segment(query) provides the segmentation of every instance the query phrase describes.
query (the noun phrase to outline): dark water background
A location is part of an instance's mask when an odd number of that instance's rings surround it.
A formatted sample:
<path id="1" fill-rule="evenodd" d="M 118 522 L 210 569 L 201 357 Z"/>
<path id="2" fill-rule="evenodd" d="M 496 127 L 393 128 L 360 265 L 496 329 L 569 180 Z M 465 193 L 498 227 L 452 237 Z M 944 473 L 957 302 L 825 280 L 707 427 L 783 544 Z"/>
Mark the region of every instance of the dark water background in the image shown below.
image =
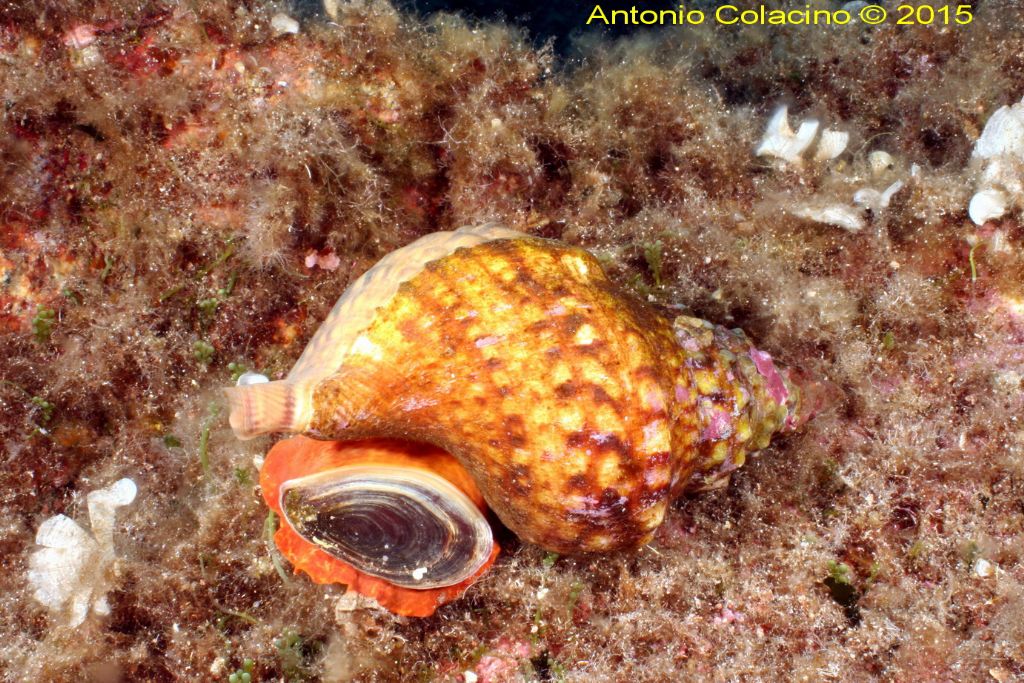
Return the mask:
<path id="1" fill-rule="evenodd" d="M 659 10 L 677 9 L 684 3 L 687 9 L 696 8 L 704 9 L 723 3 L 709 0 L 684 2 L 680 0 L 614 0 L 603 2 L 572 0 L 553 0 L 549 2 L 504 0 L 392 0 L 397 7 L 421 16 L 427 16 L 440 11 L 458 13 L 475 19 L 504 21 L 527 29 L 532 40 L 539 45 L 552 40 L 556 53 L 564 57 L 571 55 L 572 37 L 576 34 L 609 38 L 635 34 L 639 32 L 662 30 L 655 26 L 625 26 L 605 27 L 599 23 L 585 24 L 598 3 L 609 17 L 612 10 L 628 10 L 635 5 L 638 10 Z M 294 4 L 297 14 L 307 17 L 321 13 L 321 0 L 295 0 Z"/>
<path id="2" fill-rule="evenodd" d="M 628 10 L 635 5 L 638 10 L 663 10 L 676 9 L 683 3 L 678 0 L 639 0 L 632 2 L 617 0 L 602 2 L 571 0 L 553 0 L 549 2 L 518 2 L 514 0 L 396 0 L 397 6 L 425 15 L 440 11 L 455 12 L 480 19 L 503 20 L 526 28 L 534 41 L 541 43 L 553 38 L 556 52 L 564 56 L 570 52 L 571 38 L 574 34 L 594 34 L 609 38 L 635 34 L 639 31 L 654 31 L 662 29 L 655 26 L 623 26 L 605 27 L 601 22 L 586 23 L 596 4 L 600 5 L 605 14 L 610 17 L 612 10 Z M 687 8 L 710 4 L 687 2 Z"/>

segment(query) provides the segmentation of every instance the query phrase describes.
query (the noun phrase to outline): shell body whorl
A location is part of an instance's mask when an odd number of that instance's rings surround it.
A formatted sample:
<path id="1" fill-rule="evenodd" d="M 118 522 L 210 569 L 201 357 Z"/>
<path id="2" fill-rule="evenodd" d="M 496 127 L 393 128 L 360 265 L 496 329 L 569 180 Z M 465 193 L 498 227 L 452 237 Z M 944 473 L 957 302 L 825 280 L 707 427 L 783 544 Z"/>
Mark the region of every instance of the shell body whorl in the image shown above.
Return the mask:
<path id="1" fill-rule="evenodd" d="M 492 509 L 519 537 L 559 552 L 599 551 L 643 544 L 662 520 L 673 485 L 693 471 L 699 427 L 692 411 L 673 412 L 674 381 L 681 361 L 670 327 L 663 318 L 621 296 L 605 277 L 596 259 L 582 250 L 533 238 L 489 242 L 430 263 L 418 276 L 404 283 L 353 346 L 358 350 L 336 374 L 316 386 L 310 432 L 331 439 L 377 434 L 431 443 L 453 454 L 470 471 Z"/>
<path id="2" fill-rule="evenodd" d="M 671 321 L 660 312 L 621 293 L 607 278 L 597 260 L 583 249 L 488 227 L 426 238 L 435 246 L 449 240 L 457 248 L 433 250 L 427 257 L 415 244 L 388 257 L 396 263 L 421 260 L 403 271 L 403 282 L 390 282 L 364 301 L 348 292 L 314 339 L 287 380 L 232 389 L 232 426 L 244 435 L 273 430 L 301 431 L 319 438 L 341 440 L 386 437 L 432 444 L 452 454 L 465 468 L 502 522 L 523 539 L 564 554 L 635 547 L 651 539 L 672 497 L 688 487 L 710 488 L 721 483 L 752 452 L 764 447 L 773 433 L 792 425 L 799 409 L 799 391 L 768 355 L 753 348 L 742 334 L 684 316 Z M 338 310 L 357 311 L 352 325 Z M 374 290 L 361 279 L 354 289 Z M 363 278 L 387 277 L 384 269 Z"/>

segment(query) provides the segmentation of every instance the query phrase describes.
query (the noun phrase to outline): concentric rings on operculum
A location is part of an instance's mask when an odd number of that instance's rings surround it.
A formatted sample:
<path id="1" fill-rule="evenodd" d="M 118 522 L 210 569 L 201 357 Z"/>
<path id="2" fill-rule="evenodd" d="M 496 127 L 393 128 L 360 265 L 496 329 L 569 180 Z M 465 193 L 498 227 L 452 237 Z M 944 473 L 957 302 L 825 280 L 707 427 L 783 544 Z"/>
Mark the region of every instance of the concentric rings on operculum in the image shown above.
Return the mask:
<path id="1" fill-rule="evenodd" d="M 440 476 L 427 471 L 382 465 L 342 467 L 285 482 L 281 487 L 280 505 L 287 523 L 302 537 L 361 572 L 407 588 L 426 589 L 453 585 L 471 577 L 489 558 L 493 542 L 491 529 L 482 513 L 464 493 Z"/>

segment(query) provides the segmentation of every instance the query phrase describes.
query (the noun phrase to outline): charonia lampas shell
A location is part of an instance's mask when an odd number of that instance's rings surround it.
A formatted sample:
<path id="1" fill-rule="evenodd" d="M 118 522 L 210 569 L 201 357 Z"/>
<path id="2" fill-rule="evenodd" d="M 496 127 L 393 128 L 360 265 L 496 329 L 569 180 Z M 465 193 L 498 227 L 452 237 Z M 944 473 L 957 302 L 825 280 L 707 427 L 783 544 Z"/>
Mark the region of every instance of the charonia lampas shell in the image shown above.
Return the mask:
<path id="1" fill-rule="evenodd" d="M 776 366 L 770 355 L 755 348 L 743 333 L 687 316 L 669 317 L 617 290 L 590 252 L 491 224 L 428 235 L 380 260 L 344 293 L 285 379 L 229 388 L 231 426 L 241 439 L 272 432 L 299 432 L 324 442 L 303 437 L 279 442 L 268 456 L 260 478 L 268 504 L 285 519 L 276 542 L 290 562 L 319 582 L 342 582 L 403 614 L 424 614 L 457 595 L 494 560 L 493 541 L 480 535 L 484 502 L 521 539 L 563 554 L 634 548 L 651 540 L 672 499 L 683 491 L 721 486 L 748 455 L 767 446 L 773 433 L 797 427 L 808 416 L 794 372 Z M 445 502 L 444 486 L 431 493 L 428 476 L 396 477 L 396 469 L 413 464 L 434 467 L 469 499 Z M 375 455 L 366 458 L 364 439 L 377 439 Z M 385 466 L 384 452 L 400 461 Z M 424 456 L 422 443 L 432 446 L 430 459 Z"/>

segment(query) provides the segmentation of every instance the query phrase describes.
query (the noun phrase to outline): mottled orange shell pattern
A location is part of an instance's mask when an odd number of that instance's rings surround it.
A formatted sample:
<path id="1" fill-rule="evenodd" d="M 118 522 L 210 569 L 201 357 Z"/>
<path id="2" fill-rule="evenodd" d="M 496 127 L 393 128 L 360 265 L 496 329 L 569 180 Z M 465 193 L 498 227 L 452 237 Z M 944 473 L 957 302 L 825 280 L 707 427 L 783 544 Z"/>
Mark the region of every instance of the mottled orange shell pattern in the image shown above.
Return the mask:
<path id="1" fill-rule="evenodd" d="M 454 455 L 466 467 L 501 520 L 521 538 L 559 552 L 601 551 L 634 547 L 647 541 L 662 520 L 671 496 L 689 479 L 695 467 L 699 429 L 695 410 L 672 399 L 679 392 L 689 395 L 689 378 L 679 372 L 683 358 L 667 318 L 621 294 L 607 278 L 597 260 L 584 250 L 556 242 L 525 237 L 492 241 L 439 258 L 403 284 L 354 343 L 338 372 L 314 388 L 311 434 L 336 439 L 384 436 L 431 443 Z"/>
<path id="2" fill-rule="evenodd" d="M 288 478 L 378 457 L 346 442 L 362 439 L 394 439 L 386 449 L 413 467 L 447 467 L 482 508 L 485 503 L 520 539 L 563 554 L 631 549 L 650 541 L 673 498 L 683 491 L 721 487 L 749 454 L 766 446 L 773 434 L 800 424 L 801 392 L 785 368 L 780 369 L 741 332 L 685 316 L 669 317 L 617 290 L 593 255 L 578 247 L 486 227 L 430 236 L 389 256 L 356 290 L 345 293 L 287 380 L 232 389 L 232 426 L 245 435 L 290 428 L 332 443 L 290 439 L 274 448 L 265 467 L 267 502 L 278 512 L 277 487 Z M 345 583 L 402 614 L 424 613 L 461 592 L 473 579 L 430 596 L 364 576 L 282 527 L 276 542 L 289 559 L 316 581 Z M 404 276 L 402 282 L 381 281 L 388 273 Z M 417 448 L 415 458 L 400 451 Z"/>

